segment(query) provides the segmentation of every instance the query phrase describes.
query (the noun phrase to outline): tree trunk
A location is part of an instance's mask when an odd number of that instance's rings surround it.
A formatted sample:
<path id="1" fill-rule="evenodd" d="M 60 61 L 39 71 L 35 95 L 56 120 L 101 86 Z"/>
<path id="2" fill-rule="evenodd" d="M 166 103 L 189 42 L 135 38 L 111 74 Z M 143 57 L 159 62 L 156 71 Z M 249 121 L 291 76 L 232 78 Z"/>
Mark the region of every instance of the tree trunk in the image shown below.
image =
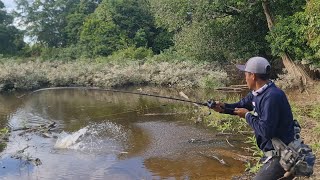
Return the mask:
<path id="1" fill-rule="evenodd" d="M 306 85 L 313 82 L 313 80 L 305 70 L 300 66 L 294 63 L 293 61 L 285 51 L 282 56 L 281 54 L 282 61 L 285 67 L 289 74 L 301 80 L 302 85 Z M 263 0 L 262 3 L 263 8 L 266 18 L 269 30 L 270 30 L 270 32 L 274 25 L 274 19 L 272 16 L 269 6 L 269 0 Z"/>

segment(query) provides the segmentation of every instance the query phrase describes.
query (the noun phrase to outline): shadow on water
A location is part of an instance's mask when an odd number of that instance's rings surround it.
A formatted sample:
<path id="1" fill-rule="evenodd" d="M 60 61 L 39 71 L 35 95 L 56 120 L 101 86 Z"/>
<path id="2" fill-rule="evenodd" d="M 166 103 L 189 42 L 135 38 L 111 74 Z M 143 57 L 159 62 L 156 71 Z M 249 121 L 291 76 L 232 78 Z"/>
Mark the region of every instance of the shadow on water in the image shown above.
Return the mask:
<path id="1" fill-rule="evenodd" d="M 38 132 L 32 132 L 21 135 L 19 130 L 10 133 L 9 142 L 1 154 L 0 165 L 0 178 L 15 179 L 135 179 L 228 179 L 243 172 L 245 163 L 235 159 L 237 154 L 243 154 L 243 137 L 235 136 L 224 137 L 216 135 L 215 131 L 193 123 L 189 120 L 192 114 L 188 113 L 194 108 L 192 104 L 180 103 L 170 100 L 126 94 L 88 90 L 51 90 L 37 93 L 20 100 L 13 95 L 0 96 L 0 111 L 1 117 L 0 121 L 2 125 L 9 124 L 14 128 L 34 126 L 54 122 L 58 123 L 58 129 L 49 137 L 42 137 Z M 43 165 L 37 166 L 11 158 L 11 155 L 28 146 L 24 152 L 26 156 L 35 157 L 41 159 Z M 161 90 L 154 88 L 145 88 L 144 92 L 153 94 L 179 97 L 176 90 Z M 196 99 L 201 99 L 206 92 L 190 93 L 187 94 Z M 224 160 L 226 164 L 222 164 L 211 156 L 218 157 Z M 189 139 L 201 139 L 199 142 L 191 143 Z M 226 142 L 226 138 L 228 138 L 233 147 Z M 214 92 L 212 96 L 221 96 Z M 132 88 L 128 90 L 137 90 Z"/>

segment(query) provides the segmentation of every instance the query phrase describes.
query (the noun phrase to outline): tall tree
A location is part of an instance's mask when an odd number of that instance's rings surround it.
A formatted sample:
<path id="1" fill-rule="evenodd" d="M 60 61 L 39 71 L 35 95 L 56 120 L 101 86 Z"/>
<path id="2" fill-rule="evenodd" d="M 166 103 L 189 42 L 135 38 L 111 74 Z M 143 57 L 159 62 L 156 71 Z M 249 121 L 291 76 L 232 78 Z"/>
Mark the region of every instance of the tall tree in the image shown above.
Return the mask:
<path id="1" fill-rule="evenodd" d="M 69 13 L 74 11 L 75 7 L 79 2 L 81 0 L 15 0 L 17 6 L 17 10 L 16 15 L 20 20 L 22 25 L 26 27 L 26 30 L 29 36 L 33 38 L 37 42 L 47 45 L 49 47 L 62 47 L 66 46 L 66 33 L 64 29 L 67 25 L 66 18 Z"/>
<path id="2" fill-rule="evenodd" d="M 123 40 L 125 37 L 121 35 L 122 33 L 120 29 L 114 23 L 106 21 L 102 21 L 102 20 L 97 18 L 96 19 L 94 15 L 89 18 L 86 21 L 82 28 L 81 37 L 80 36 L 81 43 L 86 45 L 88 52 L 89 56 L 106 56 L 112 54 L 112 52 L 116 51 L 123 48 L 125 45 L 125 41 Z"/>
<path id="3" fill-rule="evenodd" d="M 103 0 L 99 5 L 93 14 L 90 15 L 85 21 L 82 30 L 80 39 L 83 44 L 90 44 L 90 48 L 93 55 L 109 55 L 114 51 L 132 46 L 137 47 L 142 47 L 151 48 L 158 53 L 164 49 L 168 48 L 173 43 L 171 42 L 172 36 L 165 29 L 156 27 L 154 23 L 154 19 L 150 11 L 148 1 L 144 0 Z M 161 41 L 156 37 L 166 38 Z"/>
<path id="4" fill-rule="evenodd" d="M 305 42 L 303 35 L 296 35 L 296 33 L 299 33 L 299 26 L 303 26 L 303 24 L 297 26 L 294 19 L 300 17 L 294 17 L 294 15 L 302 11 L 304 7 L 306 2 L 298 1 L 278 1 L 280 2 L 266 0 L 262 0 L 262 5 L 266 18 L 269 30 L 271 31 L 271 45 L 278 42 L 277 38 L 282 38 L 285 46 L 286 42 L 294 41 L 297 43 L 290 44 L 290 47 L 297 48 L 295 47 L 300 46 L 300 51 L 306 51 L 307 54 L 309 48 L 305 46 Z M 280 55 L 283 63 L 288 73 L 300 80 L 302 84 L 306 85 L 308 82 L 312 82 L 312 78 L 310 76 L 301 66 L 297 65 L 291 57 L 287 48 L 284 48 L 278 52 L 277 51 L 277 55 Z M 290 34 L 291 31 L 291 35 L 287 36 L 283 36 L 283 33 Z M 289 24 L 291 24 L 292 27 L 286 28 Z M 281 7 L 287 11 L 282 10 L 281 12 Z M 297 38 L 297 40 L 290 39 L 292 38 Z M 276 28 L 280 26 L 280 30 Z M 297 56 L 294 58 L 302 58 Z"/>
<path id="5" fill-rule="evenodd" d="M 0 54 L 11 55 L 17 54 L 23 47 L 24 46 L 23 35 L 22 31 L 18 30 L 17 28 L 12 25 L 13 20 L 13 16 L 7 13 L 5 9 L 5 7 L 2 1 L 0 0 L 0 49 Z"/>
<path id="6" fill-rule="evenodd" d="M 267 42 L 264 38 L 268 30 L 263 17 L 263 13 L 262 8 L 255 3 L 250 3 L 250 1 L 240 0 L 225 1 L 221 0 L 179 0 L 175 1 L 165 0 L 160 1 L 150 0 L 151 6 L 156 18 L 157 24 L 164 26 L 175 32 L 175 46 L 177 50 L 190 55 L 199 60 L 224 62 L 231 59 L 247 58 L 253 55 L 263 55 L 270 54 L 268 49 Z"/>
<path id="7" fill-rule="evenodd" d="M 67 44 L 69 45 L 78 43 L 80 39 L 80 34 L 82 30 L 83 23 L 84 23 L 86 18 L 92 13 L 93 13 L 101 1 L 102 0 L 80 0 L 79 4 L 76 5 L 74 10 L 69 13 L 71 14 L 67 14 L 66 19 L 66 24 L 65 30 L 67 37 Z"/>

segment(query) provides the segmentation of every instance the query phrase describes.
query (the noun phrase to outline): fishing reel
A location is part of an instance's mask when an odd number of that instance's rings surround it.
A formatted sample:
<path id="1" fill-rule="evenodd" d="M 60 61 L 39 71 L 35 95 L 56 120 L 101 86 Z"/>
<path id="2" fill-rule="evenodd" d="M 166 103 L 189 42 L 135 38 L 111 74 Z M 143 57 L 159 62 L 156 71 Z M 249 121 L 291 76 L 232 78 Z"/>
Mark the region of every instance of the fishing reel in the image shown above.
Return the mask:
<path id="1" fill-rule="evenodd" d="M 216 102 L 213 100 L 212 99 L 208 100 L 205 104 L 204 102 L 204 105 L 209 107 L 211 109 L 215 107 L 216 106 Z"/>
<path id="2" fill-rule="evenodd" d="M 236 110 L 233 108 L 227 108 L 220 106 L 223 110 L 223 112 L 220 112 L 226 114 L 235 115 L 234 111 Z M 209 100 L 205 103 L 204 104 L 204 105 L 209 107 L 209 109 L 210 109 L 214 108 L 217 104 L 216 101 L 215 101 L 211 99 Z M 209 116 L 211 113 L 212 112 L 209 112 Z"/>

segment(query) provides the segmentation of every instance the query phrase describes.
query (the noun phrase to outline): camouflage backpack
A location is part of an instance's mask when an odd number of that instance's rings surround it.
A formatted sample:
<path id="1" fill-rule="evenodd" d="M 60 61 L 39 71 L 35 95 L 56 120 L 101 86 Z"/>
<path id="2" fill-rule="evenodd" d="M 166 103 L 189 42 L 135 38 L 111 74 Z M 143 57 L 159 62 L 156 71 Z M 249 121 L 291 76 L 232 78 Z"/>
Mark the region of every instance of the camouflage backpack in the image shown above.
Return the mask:
<path id="1" fill-rule="evenodd" d="M 313 173 L 313 165 L 314 167 L 316 157 L 315 156 L 312 152 L 312 150 L 308 145 L 304 144 L 300 137 L 300 134 L 301 128 L 299 124 L 295 119 L 295 140 L 290 143 L 287 145 L 277 138 L 272 138 L 272 143 L 275 149 L 279 153 L 280 157 L 280 163 L 284 170 L 288 172 L 283 176 L 286 177 L 292 174 L 296 176 L 305 176 L 310 177 Z"/>

